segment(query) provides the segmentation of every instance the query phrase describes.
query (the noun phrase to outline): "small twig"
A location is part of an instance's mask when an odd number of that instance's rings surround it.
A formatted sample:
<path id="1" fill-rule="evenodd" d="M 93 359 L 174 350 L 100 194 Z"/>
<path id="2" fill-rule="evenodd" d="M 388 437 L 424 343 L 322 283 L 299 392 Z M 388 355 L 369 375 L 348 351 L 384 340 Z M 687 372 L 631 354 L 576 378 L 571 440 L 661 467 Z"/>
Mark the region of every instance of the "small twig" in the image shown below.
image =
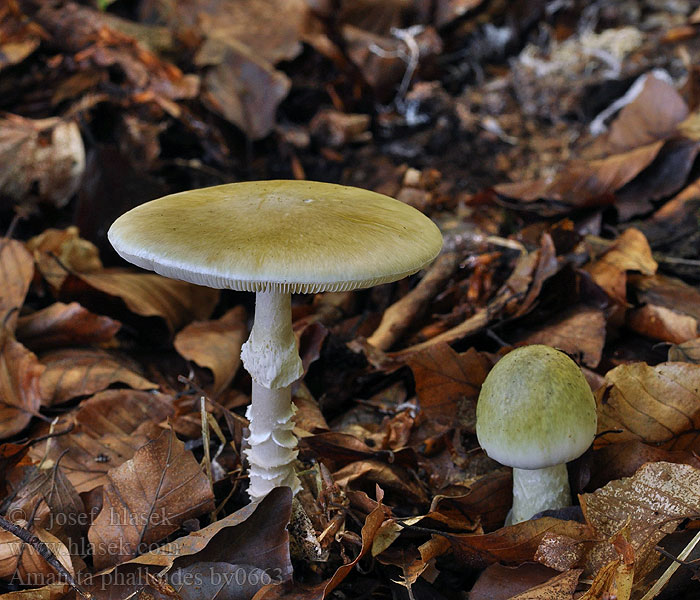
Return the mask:
<path id="1" fill-rule="evenodd" d="M 641 600 L 651 600 L 657 596 L 665 585 L 679 567 L 681 565 L 688 565 L 684 561 L 700 541 L 700 532 L 699 530 L 689 543 L 681 552 L 677 558 L 672 556 L 662 549 L 657 547 L 656 550 L 672 559 L 672 563 L 642 598 Z M 692 568 L 697 568 L 694 564 Z"/>
<path id="2" fill-rule="evenodd" d="M 91 599 L 94 597 L 77 582 L 66 568 L 57 558 L 47 545 L 36 536 L 22 527 L 0 516 L 0 527 L 12 534 L 33 548 L 51 567 L 55 569 L 60 576 L 64 578 L 65 582 L 78 592 L 84 598 Z"/>

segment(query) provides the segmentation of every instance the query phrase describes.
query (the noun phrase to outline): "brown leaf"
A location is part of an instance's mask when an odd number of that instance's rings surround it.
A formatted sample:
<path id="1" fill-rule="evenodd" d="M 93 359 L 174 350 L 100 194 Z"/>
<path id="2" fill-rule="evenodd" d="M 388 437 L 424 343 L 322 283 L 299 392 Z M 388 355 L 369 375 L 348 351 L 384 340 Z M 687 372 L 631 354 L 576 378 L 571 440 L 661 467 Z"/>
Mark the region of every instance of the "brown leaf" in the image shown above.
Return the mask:
<path id="1" fill-rule="evenodd" d="M 159 438 L 137 450 L 133 458 L 107 473 L 109 482 L 103 489 L 103 508 L 90 527 L 88 537 L 92 545 L 95 567 L 99 569 L 117 564 L 144 552 L 152 544 L 178 529 L 182 522 L 214 508 L 214 500 L 209 481 L 191 452 L 185 450 L 184 444 L 177 439 L 173 431 L 164 431 Z"/>
<path id="2" fill-rule="evenodd" d="M 653 275 L 656 271 L 658 265 L 652 256 L 651 249 L 644 235 L 638 229 L 630 228 L 623 232 L 610 248 L 596 261 L 586 266 L 586 270 L 590 273 L 594 281 L 612 298 L 621 305 L 626 305 L 626 271 L 638 271 L 646 275 Z"/>
<path id="3" fill-rule="evenodd" d="M 700 469 L 687 465 L 662 462 L 644 464 L 632 477 L 614 481 L 591 494 L 584 494 L 579 497 L 586 521 L 602 536 L 610 539 L 629 523 L 629 540 L 634 550 L 637 564 L 641 564 L 644 558 L 665 535 L 672 532 L 685 518 L 696 518 L 700 513 Z M 617 558 L 617 551 L 611 542 L 598 543 L 587 556 L 587 573 L 594 573 Z"/>
<path id="4" fill-rule="evenodd" d="M 491 367 L 491 362 L 482 354 L 471 348 L 466 352 L 458 355 L 448 344 L 442 343 L 427 348 L 408 357 L 407 362 L 413 372 L 416 384 L 416 390 L 421 410 L 426 418 L 436 421 L 448 427 L 459 424 L 473 428 L 474 424 L 476 401 L 483 382 Z"/>
<path id="5" fill-rule="evenodd" d="M 399 499 L 403 504 L 424 505 L 429 502 L 425 492 L 417 480 L 407 470 L 396 464 L 388 464 L 375 460 L 368 459 L 363 461 L 354 462 L 333 473 L 333 480 L 342 488 L 371 490 L 376 484 Z"/>
<path id="6" fill-rule="evenodd" d="M 214 65 L 209 67 L 204 79 L 205 88 L 203 99 L 212 109 L 237 126 L 253 140 L 261 139 L 269 134 L 275 125 L 277 108 L 291 88 L 291 82 L 285 74 L 275 69 L 270 63 L 243 44 L 233 39 L 225 41 L 209 39 L 205 41 L 194 60 L 199 66 Z"/>
<path id="7" fill-rule="evenodd" d="M 691 317 L 700 323 L 700 290 L 678 279 L 658 274 L 653 276 L 633 275 L 629 277 L 630 285 L 635 292 L 639 302 L 662 307 Z"/>
<path id="8" fill-rule="evenodd" d="M 597 391 L 598 413 L 598 432 L 621 429 L 621 433 L 609 433 L 597 439 L 597 445 L 636 439 L 650 443 L 667 442 L 685 431 L 700 428 L 700 366 L 691 364 L 669 362 L 652 367 L 643 362 L 621 365 L 606 373 L 606 386 Z"/>
<path id="9" fill-rule="evenodd" d="M 627 327 L 640 334 L 655 340 L 680 344 L 698 337 L 698 321 L 691 316 L 680 314 L 665 307 L 648 304 L 642 307 L 629 312 L 626 316 Z"/>
<path id="10" fill-rule="evenodd" d="M 81 238 L 77 227 L 71 226 L 63 230 L 50 228 L 27 241 L 27 247 L 33 254 L 39 272 L 54 290 L 58 291 L 68 275 L 68 271 L 83 272 L 93 272 L 102 270 L 102 265 L 97 247 L 90 242 Z"/>
<path id="11" fill-rule="evenodd" d="M 78 126 L 74 121 L 65 121 L 59 118 L 51 118 L 34 120 L 15 115 L 8 115 L 0 121 L 0 163 L 4 165 L 0 175 L 0 191 L 2 196 L 14 203 L 33 204 L 40 201 L 49 202 L 58 207 L 64 206 L 77 190 L 85 168 L 85 151 Z"/>
<path id="12" fill-rule="evenodd" d="M 39 47 L 44 32 L 24 14 L 16 2 L 11 1 L 6 3 L 6 7 L 0 15 L 0 71 L 9 66 L 21 63 L 26 57 L 30 55 Z"/>
<path id="13" fill-rule="evenodd" d="M 113 339 L 121 325 L 118 321 L 92 313 L 76 302 L 66 304 L 58 302 L 53 304 L 48 307 L 22 317 L 18 320 L 16 335 L 19 340 L 34 351 L 43 350 L 70 345 L 86 345 L 106 343 Z"/>
<path id="14" fill-rule="evenodd" d="M 671 361 L 686 362 L 700 365 L 700 337 L 699 337 L 680 344 L 671 346 L 668 352 L 668 360 Z"/>
<path id="15" fill-rule="evenodd" d="M 211 370 L 214 375 L 212 394 L 215 398 L 230 384 L 240 365 L 240 354 L 241 348 L 247 337 L 246 315 L 244 307 L 240 306 L 230 310 L 217 320 L 209 321 L 197 321 L 188 325 L 177 334 L 174 341 L 175 348 L 181 356 Z"/>
<path id="16" fill-rule="evenodd" d="M 85 296 L 85 300 L 80 303 L 87 306 L 91 296 L 95 304 L 105 301 L 95 297 L 96 292 L 121 299 L 130 311 L 143 317 L 162 317 L 172 334 L 194 319 L 204 320 L 209 317 L 219 298 L 219 291 L 171 279 L 148 273 L 135 273 L 116 269 L 93 273 L 80 273 L 69 277 L 63 286 L 62 293 L 69 296 Z"/>
<path id="17" fill-rule="evenodd" d="M 527 345 L 536 344 L 545 344 L 560 349 L 573 356 L 580 357 L 582 363 L 592 368 L 597 367 L 601 359 L 606 333 L 606 320 L 602 310 L 579 304 L 559 314 L 549 321 L 543 324 L 534 332 L 527 335 L 523 338 L 519 339 L 519 343 Z"/>
<path id="18" fill-rule="evenodd" d="M 41 403 L 41 397 L 40 379 L 45 370 L 44 366 L 40 364 L 35 354 L 31 352 L 18 342 L 14 338 L 7 330 L 0 328 L 0 438 L 7 438 L 23 430 L 29 423 L 33 415 L 38 414 Z"/>
<path id="19" fill-rule="evenodd" d="M 33 260 L 21 242 L 0 237 L 0 291 L 0 327 L 5 328 L 11 332 L 15 330 L 19 312 L 23 304 L 34 274 Z"/>
<path id="20" fill-rule="evenodd" d="M 430 513 L 439 513 L 449 519 L 467 518 L 472 521 L 480 524 L 484 531 L 488 532 L 502 526 L 512 505 L 512 474 L 510 470 L 496 469 L 482 476 L 469 485 L 469 489 L 467 493 L 458 496 L 452 495 L 438 495 L 433 498 L 430 509 Z"/>
<path id="21" fill-rule="evenodd" d="M 26 544 L 10 532 L 0 529 L 0 579 L 9 579 L 18 584 L 25 583 L 31 585 L 38 581 L 45 583 L 58 582 L 59 577 L 56 572 L 33 547 Z M 70 553 L 62 541 L 42 528 L 34 527 L 31 532 L 48 546 L 59 561 L 71 575 L 75 575 Z M 27 522 L 20 520 L 16 524 L 26 528 Z"/>
<path id="22" fill-rule="evenodd" d="M 469 600 L 509 600 L 514 596 L 546 582 L 557 575 L 557 571 L 536 563 L 527 563 L 514 567 L 506 567 L 497 563 L 488 566 L 481 574 L 469 593 Z"/>
<path id="23" fill-rule="evenodd" d="M 563 214 L 575 208 L 602 206 L 613 203 L 615 192 L 631 181 L 653 162 L 665 142 L 658 141 L 618 154 L 614 154 L 605 158 L 586 162 L 581 161 L 571 163 L 556 177 L 526 182 L 501 184 L 493 186 L 497 193 L 508 198 L 513 198 L 520 201 L 518 206 L 545 215 Z M 535 202 L 542 198 L 550 201 L 544 204 Z"/>
<path id="24" fill-rule="evenodd" d="M 491 533 L 480 535 L 446 535 L 452 544 L 456 556 L 463 564 L 477 568 L 482 568 L 489 564 L 500 562 L 507 564 L 519 564 L 526 561 L 532 561 L 543 537 L 548 533 L 562 535 L 581 541 L 592 539 L 593 533 L 588 526 L 574 521 L 564 521 L 549 517 L 527 521 L 511 526 L 505 527 Z"/>
<path id="25" fill-rule="evenodd" d="M 607 147 L 610 152 L 619 153 L 645 145 L 667 137 L 674 133 L 677 127 L 688 115 L 688 108 L 685 102 L 673 85 L 651 75 L 646 77 L 641 92 L 632 102 L 624 106 L 611 125 L 606 142 Z"/>
<path id="26" fill-rule="evenodd" d="M 573 600 L 579 577 L 583 571 L 579 569 L 574 569 L 563 573 L 559 574 L 546 582 L 512 597 L 511 600 Z"/>
<path id="27" fill-rule="evenodd" d="M 105 389 L 115 383 L 123 383 L 135 389 L 154 389 L 158 386 L 138 373 L 136 365 L 124 357 L 120 357 L 98 349 L 63 349 L 50 352 L 42 357 L 41 362 L 46 368 L 41 377 L 41 392 L 44 404 L 48 406 L 62 403 L 79 396 L 86 396 Z"/>
<path id="28" fill-rule="evenodd" d="M 100 392 L 82 403 L 78 411 L 70 416 L 63 417 L 55 427 L 55 431 L 66 431 L 73 422 L 76 428 L 68 433 L 31 447 L 30 455 L 35 461 L 44 460 L 44 466 L 49 467 L 60 460 L 61 467 L 72 484 L 80 493 L 91 490 L 108 482 L 107 472 L 132 458 L 136 450 L 158 436 L 163 431 L 156 425 L 173 414 L 172 399 L 162 394 L 123 389 Z"/>

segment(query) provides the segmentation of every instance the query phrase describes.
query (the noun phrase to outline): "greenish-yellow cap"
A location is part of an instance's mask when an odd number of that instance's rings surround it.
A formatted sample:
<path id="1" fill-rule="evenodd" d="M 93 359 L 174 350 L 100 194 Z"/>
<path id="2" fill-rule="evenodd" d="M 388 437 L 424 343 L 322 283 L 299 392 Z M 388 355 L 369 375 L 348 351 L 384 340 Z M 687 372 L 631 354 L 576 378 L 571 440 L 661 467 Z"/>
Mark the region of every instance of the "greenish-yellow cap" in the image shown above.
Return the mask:
<path id="1" fill-rule="evenodd" d="M 169 277 L 211 287 L 253 291 L 313 292 L 355 289 L 397 280 L 416 272 L 436 257 L 442 245 L 442 234 L 432 221 L 414 208 L 384 195 L 358 188 L 318 182 L 278 180 L 229 184 L 173 194 L 138 206 L 116 219 L 107 236 L 117 252 L 129 262 Z"/>
<path id="2" fill-rule="evenodd" d="M 489 373 L 482 387 L 477 404 L 477 435 L 480 445 L 490 457 L 504 465 L 524 469 L 538 469 L 567 462 L 580 456 L 591 444 L 595 436 L 597 421 L 596 406 L 592 391 L 576 363 L 565 354 L 546 345 L 532 345 L 515 349 L 500 360 Z"/>

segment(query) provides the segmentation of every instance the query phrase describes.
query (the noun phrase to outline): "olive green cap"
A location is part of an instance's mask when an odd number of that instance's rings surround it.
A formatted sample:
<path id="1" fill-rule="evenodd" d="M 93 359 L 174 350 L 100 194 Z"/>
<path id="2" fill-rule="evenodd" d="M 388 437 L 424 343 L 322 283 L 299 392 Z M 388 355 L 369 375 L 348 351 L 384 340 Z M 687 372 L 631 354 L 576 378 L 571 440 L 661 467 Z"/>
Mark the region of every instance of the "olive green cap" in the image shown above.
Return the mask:
<path id="1" fill-rule="evenodd" d="M 435 258 L 442 247 L 442 236 L 436 225 L 416 209 L 384 195 L 358 188 L 318 182 L 278 180 L 236 183 L 172 194 L 134 208 L 117 219 L 108 232 L 109 240 L 119 254 L 129 262 L 169 277 L 215 288 L 253 291 L 312 292 L 349 290 L 394 281 L 416 272 Z"/>
<path id="2" fill-rule="evenodd" d="M 500 360 L 489 373 L 482 386 L 477 405 L 477 436 L 481 446 L 491 458 L 505 465 L 522 469 L 537 469 L 565 463 L 578 457 L 589 447 L 595 437 L 597 422 L 596 405 L 591 389 L 576 363 L 565 354 L 546 345 L 532 345 L 515 349 Z"/>

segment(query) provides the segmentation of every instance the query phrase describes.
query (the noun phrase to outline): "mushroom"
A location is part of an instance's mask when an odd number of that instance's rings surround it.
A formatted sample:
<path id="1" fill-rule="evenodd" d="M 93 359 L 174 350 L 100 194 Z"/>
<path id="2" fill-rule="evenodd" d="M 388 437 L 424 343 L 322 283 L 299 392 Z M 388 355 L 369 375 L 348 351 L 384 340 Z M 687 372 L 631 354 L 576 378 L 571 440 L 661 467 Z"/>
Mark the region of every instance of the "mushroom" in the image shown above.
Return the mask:
<path id="1" fill-rule="evenodd" d="M 570 506 L 571 500 L 566 463 L 580 456 L 592 443 L 597 427 L 596 405 L 591 389 L 575 362 L 564 353 L 544 345 L 530 345 L 513 350 L 501 359 L 489 373 L 484 382 L 478 400 L 476 412 L 476 430 L 478 441 L 489 457 L 505 465 L 513 467 L 513 506 L 505 524 L 513 524 L 530 519 L 534 515 L 544 510 Z"/>
<path id="2" fill-rule="evenodd" d="M 108 233 L 109 241 L 125 260 L 171 278 L 211 287 L 256 292 L 256 306 L 252 333 L 240 352 L 244 366 L 252 378 L 252 401 L 245 416 L 250 420 L 247 455 L 250 479 L 248 493 L 252 499 L 261 498 L 276 486 L 289 486 L 296 493 L 301 486 L 292 466 L 297 454 L 292 418 L 295 409 L 291 401 L 291 384 L 304 374 L 291 324 L 291 294 L 350 290 L 395 281 L 418 271 L 436 257 L 442 245 L 442 234 L 432 221 L 415 209 L 385 195 L 351 187 L 308 181 L 266 181 L 237 183 L 173 194 L 138 206 L 115 220 Z"/>

